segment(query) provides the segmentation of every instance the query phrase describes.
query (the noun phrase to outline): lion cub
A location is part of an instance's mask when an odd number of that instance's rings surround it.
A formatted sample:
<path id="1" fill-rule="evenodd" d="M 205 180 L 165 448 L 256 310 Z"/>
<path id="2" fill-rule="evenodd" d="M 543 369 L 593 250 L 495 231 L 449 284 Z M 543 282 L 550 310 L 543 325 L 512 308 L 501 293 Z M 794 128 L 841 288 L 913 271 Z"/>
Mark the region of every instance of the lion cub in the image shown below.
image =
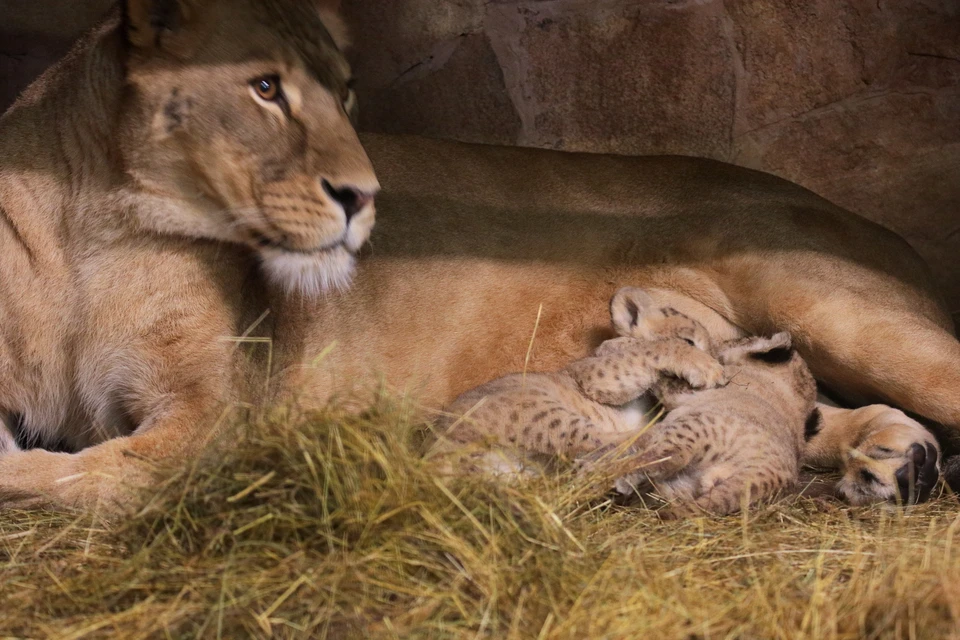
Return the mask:
<path id="1" fill-rule="evenodd" d="M 697 322 L 670 308 L 653 307 L 652 299 L 639 289 L 623 289 L 612 298 L 611 311 L 614 327 L 621 337 L 603 343 L 592 356 L 576 361 L 558 372 L 508 375 L 464 393 L 451 404 L 437 426 L 440 440 L 433 452 L 460 450 L 467 442 L 494 446 L 488 453 L 474 453 L 471 457 L 483 471 L 515 473 L 540 455 L 575 458 L 608 445 L 619 444 L 631 434 L 647 425 L 652 416 L 648 416 L 657 400 L 646 392 L 665 375 L 685 380 L 690 388 L 711 388 L 725 382 L 723 366 L 711 355 L 712 343 L 706 330 Z"/>
<path id="2" fill-rule="evenodd" d="M 675 516 L 697 511 L 724 514 L 739 510 L 745 491 L 748 503 L 767 498 L 796 481 L 806 422 L 815 411 L 816 385 L 807 367 L 791 346 L 790 336 L 784 332 L 769 338 L 750 337 L 714 345 L 701 324 L 669 307 L 657 307 L 641 289 L 623 288 L 611 300 L 612 324 L 621 337 L 605 342 L 591 356 L 572 363 L 559 372 L 506 376 L 463 394 L 448 409 L 440 450 L 473 442 L 496 446 L 484 453 L 474 453 L 471 459 L 486 471 L 514 473 L 523 469 L 531 454 L 579 458 L 584 465 L 607 464 L 630 471 L 615 483 L 622 493 L 654 490 L 674 505 L 665 514 Z M 668 413 L 662 421 L 649 425 L 649 411 L 659 399 Z"/>
<path id="3" fill-rule="evenodd" d="M 703 512 L 721 515 L 738 511 L 742 505 L 758 502 L 794 485 L 798 476 L 807 422 L 818 419 L 816 404 L 816 383 L 806 364 L 793 348 L 788 333 L 779 333 L 770 338 L 744 338 L 723 343 L 716 350 L 730 382 L 722 388 L 694 389 L 678 380 L 662 380 L 653 390 L 667 412 L 665 418 L 630 444 L 626 451 L 616 451 L 618 470 L 623 463 L 635 469 L 615 482 L 617 490 L 624 494 L 654 491 L 671 505 L 663 514 L 672 517 Z M 587 456 L 589 463 L 615 464 L 606 454 L 613 446 Z M 585 395 L 592 395 L 592 388 L 584 386 Z"/>

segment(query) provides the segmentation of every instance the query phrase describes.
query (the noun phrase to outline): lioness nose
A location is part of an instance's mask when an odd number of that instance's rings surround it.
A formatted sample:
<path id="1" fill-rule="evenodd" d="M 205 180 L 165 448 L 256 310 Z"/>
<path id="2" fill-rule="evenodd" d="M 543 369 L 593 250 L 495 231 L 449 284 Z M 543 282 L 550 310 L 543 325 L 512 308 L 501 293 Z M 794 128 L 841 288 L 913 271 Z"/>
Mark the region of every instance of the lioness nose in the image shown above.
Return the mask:
<path id="1" fill-rule="evenodd" d="M 325 179 L 322 182 L 324 190 L 328 196 L 341 205 L 346 217 L 347 222 L 373 200 L 374 196 L 348 185 L 347 186 L 335 187 Z"/>

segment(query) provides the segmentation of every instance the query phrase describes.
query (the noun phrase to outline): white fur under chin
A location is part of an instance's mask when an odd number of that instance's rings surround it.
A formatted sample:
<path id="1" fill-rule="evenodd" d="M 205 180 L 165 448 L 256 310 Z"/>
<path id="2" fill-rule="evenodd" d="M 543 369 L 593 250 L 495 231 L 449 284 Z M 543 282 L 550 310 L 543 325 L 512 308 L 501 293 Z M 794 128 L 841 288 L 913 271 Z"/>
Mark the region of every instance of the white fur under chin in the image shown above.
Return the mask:
<path id="1" fill-rule="evenodd" d="M 316 297 L 330 292 L 343 291 L 349 289 L 355 270 L 355 257 L 342 246 L 314 254 L 299 254 L 269 249 L 261 252 L 261 258 L 264 269 L 270 280 L 282 287 L 289 293 L 299 293 L 308 297 Z"/>

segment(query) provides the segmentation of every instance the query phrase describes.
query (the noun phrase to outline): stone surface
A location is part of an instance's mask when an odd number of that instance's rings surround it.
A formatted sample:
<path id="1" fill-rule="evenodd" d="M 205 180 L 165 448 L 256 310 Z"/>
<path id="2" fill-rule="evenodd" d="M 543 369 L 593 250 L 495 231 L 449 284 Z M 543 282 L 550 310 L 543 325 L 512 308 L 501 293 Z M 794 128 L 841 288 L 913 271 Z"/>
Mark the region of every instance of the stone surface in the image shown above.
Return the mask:
<path id="1" fill-rule="evenodd" d="M 114 4 L 114 0 L 0 0 L 0 31 L 10 34 L 43 34 L 48 39 L 69 42 L 98 21 Z M 0 39 L 0 49 L 5 41 Z"/>
<path id="2" fill-rule="evenodd" d="M 422 134 L 471 141 L 529 145 L 571 150 L 629 153 L 684 153 L 731 161 L 784 176 L 901 233 L 928 259 L 953 309 L 960 310 L 960 0 L 373 0 L 342 0 L 356 45 L 351 55 L 357 79 L 363 129 Z M 112 0 L 0 0 L 0 109 L 106 9 Z"/>
<path id="3" fill-rule="evenodd" d="M 514 95 L 525 123 L 522 143 L 562 149 L 624 153 L 684 153 L 724 158 L 729 152 L 734 103 L 734 70 L 720 3 L 692 3 L 680 6 L 667 3 L 530 3 L 491 5 L 487 26 L 505 62 L 514 63 L 507 72 L 514 77 Z"/>
<path id="4" fill-rule="evenodd" d="M 869 88 L 888 78 L 896 64 L 896 29 L 875 0 L 806 0 L 802 2 L 759 2 L 755 0 L 726 0 L 725 5 L 735 29 L 736 47 L 743 68 L 738 83 L 739 111 L 738 134 L 821 107 Z"/>
<path id="5" fill-rule="evenodd" d="M 361 101 L 361 122 L 373 124 L 382 132 L 403 133 L 413 131 L 434 137 L 453 137 L 464 141 L 509 144 L 515 143 L 520 132 L 521 122 L 504 84 L 503 73 L 485 35 L 463 35 L 452 42 L 453 50 L 443 66 L 435 72 L 419 74 L 415 72 L 405 74 L 391 85 Z M 442 118 L 435 117 L 438 112 L 446 115 Z"/>
<path id="6" fill-rule="evenodd" d="M 42 35 L 5 34 L 0 31 L 0 112 L 6 109 L 20 92 L 27 87 L 32 79 L 41 73 L 64 53 L 69 45 L 62 40 Z"/>
<path id="7" fill-rule="evenodd" d="M 369 89 L 375 92 L 412 73 L 422 76 L 445 65 L 456 47 L 456 40 L 463 35 L 482 32 L 486 3 L 479 0 L 393 0 L 382 2 L 347 1 L 343 5 L 344 16 L 351 27 L 356 45 L 353 58 L 354 69 L 360 94 Z"/>

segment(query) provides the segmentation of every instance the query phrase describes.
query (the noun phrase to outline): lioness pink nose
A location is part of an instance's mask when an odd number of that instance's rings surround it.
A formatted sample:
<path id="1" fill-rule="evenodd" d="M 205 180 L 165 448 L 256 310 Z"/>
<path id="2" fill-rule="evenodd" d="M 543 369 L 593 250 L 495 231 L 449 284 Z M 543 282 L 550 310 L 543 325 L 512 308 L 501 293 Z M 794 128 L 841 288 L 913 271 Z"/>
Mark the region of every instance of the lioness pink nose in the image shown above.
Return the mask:
<path id="1" fill-rule="evenodd" d="M 373 194 L 365 193 L 351 186 L 334 187 L 328 180 L 324 179 L 322 183 L 324 190 L 328 196 L 341 205 L 348 223 L 353 217 L 375 199 Z"/>

